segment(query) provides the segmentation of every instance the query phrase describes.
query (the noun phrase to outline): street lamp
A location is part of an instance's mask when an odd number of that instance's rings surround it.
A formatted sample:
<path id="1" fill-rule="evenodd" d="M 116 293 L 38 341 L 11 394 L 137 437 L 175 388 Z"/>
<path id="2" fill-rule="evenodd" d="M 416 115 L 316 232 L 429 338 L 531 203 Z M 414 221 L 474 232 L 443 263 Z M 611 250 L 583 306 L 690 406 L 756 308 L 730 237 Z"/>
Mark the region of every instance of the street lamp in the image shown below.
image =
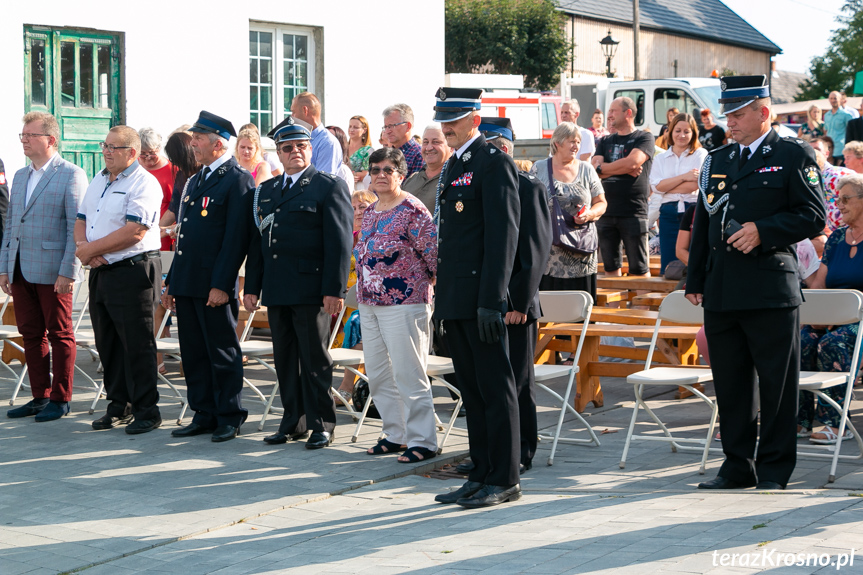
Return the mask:
<path id="1" fill-rule="evenodd" d="M 614 39 L 611 35 L 611 31 L 609 29 L 608 35 L 601 40 L 600 41 L 602 48 L 603 55 L 606 57 L 607 75 L 608 78 L 613 78 L 614 76 L 611 69 L 611 61 L 615 55 L 618 46 L 620 42 Z"/>

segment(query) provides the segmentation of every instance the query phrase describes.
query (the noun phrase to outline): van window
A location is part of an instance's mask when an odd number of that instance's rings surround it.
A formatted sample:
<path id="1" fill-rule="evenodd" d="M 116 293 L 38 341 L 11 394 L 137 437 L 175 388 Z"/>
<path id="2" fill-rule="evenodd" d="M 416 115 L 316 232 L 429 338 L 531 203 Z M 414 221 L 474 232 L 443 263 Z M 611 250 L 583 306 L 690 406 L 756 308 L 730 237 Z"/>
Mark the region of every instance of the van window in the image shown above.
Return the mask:
<path id="1" fill-rule="evenodd" d="M 542 130 L 553 130 L 558 126 L 554 102 L 544 102 L 542 105 Z"/>
<path id="2" fill-rule="evenodd" d="M 634 125 L 639 126 L 643 125 L 645 116 L 644 112 L 645 98 L 644 90 L 629 89 L 631 90 L 619 90 L 615 92 L 614 97 L 616 99 L 622 97 L 628 97 L 635 102 L 637 108 Z"/>
<path id="3" fill-rule="evenodd" d="M 661 88 L 654 91 L 654 121 L 661 126 L 667 124 L 667 111 L 671 108 L 677 108 L 682 113 L 693 114 L 699 107 L 692 97 L 684 90 L 675 88 Z"/>

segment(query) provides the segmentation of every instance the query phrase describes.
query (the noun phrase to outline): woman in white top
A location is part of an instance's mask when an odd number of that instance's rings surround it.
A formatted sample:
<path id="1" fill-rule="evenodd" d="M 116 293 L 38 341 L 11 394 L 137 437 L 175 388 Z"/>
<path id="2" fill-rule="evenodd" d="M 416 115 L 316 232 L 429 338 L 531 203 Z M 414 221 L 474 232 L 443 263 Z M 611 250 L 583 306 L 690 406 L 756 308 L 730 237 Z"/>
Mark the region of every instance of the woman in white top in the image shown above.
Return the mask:
<path id="1" fill-rule="evenodd" d="M 655 157 L 650 175 L 651 192 L 662 196 L 659 218 L 659 227 L 661 266 L 660 274 L 664 274 L 666 266 L 676 259 L 675 248 L 681 219 L 689 204 L 697 200 L 698 178 L 701 167 L 707 155 L 707 151 L 700 146 L 695 119 L 690 114 L 678 114 L 669 122 L 669 146 L 667 150 Z"/>

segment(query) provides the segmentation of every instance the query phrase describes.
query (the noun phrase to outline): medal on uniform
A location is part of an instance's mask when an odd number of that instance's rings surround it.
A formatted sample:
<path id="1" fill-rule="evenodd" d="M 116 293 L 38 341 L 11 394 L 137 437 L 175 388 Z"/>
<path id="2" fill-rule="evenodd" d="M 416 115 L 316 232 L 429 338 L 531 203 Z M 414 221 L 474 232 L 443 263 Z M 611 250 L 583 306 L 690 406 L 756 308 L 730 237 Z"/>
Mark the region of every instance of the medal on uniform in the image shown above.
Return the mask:
<path id="1" fill-rule="evenodd" d="M 188 196 L 187 195 L 184 199 L 184 203 L 188 203 L 190 201 L 190 197 Z"/>
<path id="2" fill-rule="evenodd" d="M 712 203 L 714 199 L 714 194 L 710 193 L 712 194 L 708 194 L 707 199 L 708 203 Z"/>
<path id="3" fill-rule="evenodd" d="M 208 214 L 207 207 L 209 203 L 210 198 L 205 196 L 202 200 L 202 207 L 201 216 L 206 217 Z"/>
<path id="4" fill-rule="evenodd" d="M 462 201 L 457 201 L 455 207 L 456 211 L 460 213 L 461 212 L 463 211 L 464 207 L 464 205 Z"/>
<path id="5" fill-rule="evenodd" d="M 720 182 L 717 187 L 719 190 L 723 190 L 724 189 L 726 185 L 724 181 L 722 182 Z"/>

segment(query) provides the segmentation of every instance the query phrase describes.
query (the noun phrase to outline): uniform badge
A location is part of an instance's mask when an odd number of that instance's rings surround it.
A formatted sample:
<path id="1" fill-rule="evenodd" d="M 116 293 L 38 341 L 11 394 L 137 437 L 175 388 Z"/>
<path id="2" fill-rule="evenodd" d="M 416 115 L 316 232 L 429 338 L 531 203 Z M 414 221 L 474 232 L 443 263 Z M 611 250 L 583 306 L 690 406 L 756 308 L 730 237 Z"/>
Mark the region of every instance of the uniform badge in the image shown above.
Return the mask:
<path id="1" fill-rule="evenodd" d="M 186 196 L 183 201 L 185 202 L 183 203 L 188 203 L 190 201 L 190 197 L 188 196 Z"/>
<path id="2" fill-rule="evenodd" d="M 310 183 L 310 179 L 309 178 L 305 178 L 300 182 L 301 184 L 301 186 L 305 186 L 309 184 Z"/>
<path id="3" fill-rule="evenodd" d="M 453 186 L 467 186 L 471 185 L 473 173 L 469 172 L 461 175 L 455 180 L 450 184 Z"/>
<path id="4" fill-rule="evenodd" d="M 457 201 L 455 205 L 455 208 L 458 213 L 462 212 L 464 208 L 464 205 L 462 201 Z"/>
<path id="5" fill-rule="evenodd" d="M 819 183 L 819 176 L 817 167 L 811 166 L 805 169 L 805 174 L 808 182 L 810 186 L 817 186 Z"/>
<path id="6" fill-rule="evenodd" d="M 468 162 L 471 158 L 472 156 L 470 151 L 468 151 L 464 153 L 462 157 L 463 162 Z"/>
<path id="7" fill-rule="evenodd" d="M 205 196 L 202 200 L 202 207 L 201 216 L 206 217 L 208 214 L 207 206 L 208 206 L 210 198 Z"/>
<path id="8" fill-rule="evenodd" d="M 762 173 L 777 172 L 782 170 L 784 168 L 781 166 L 770 166 L 759 169 L 755 172 L 758 173 Z"/>
<path id="9" fill-rule="evenodd" d="M 723 181 L 724 182 L 720 182 L 717 187 L 719 190 L 723 190 L 726 186 L 725 182 Z"/>
<path id="10" fill-rule="evenodd" d="M 733 160 L 736 154 L 736 150 L 732 150 L 729 155 L 728 158 Z"/>
<path id="11" fill-rule="evenodd" d="M 770 153 L 772 149 L 770 145 L 764 145 L 762 149 L 763 150 L 762 154 Z"/>
<path id="12" fill-rule="evenodd" d="M 708 203 L 712 203 L 714 199 L 714 194 L 710 193 L 712 194 L 708 194 L 707 199 Z"/>

